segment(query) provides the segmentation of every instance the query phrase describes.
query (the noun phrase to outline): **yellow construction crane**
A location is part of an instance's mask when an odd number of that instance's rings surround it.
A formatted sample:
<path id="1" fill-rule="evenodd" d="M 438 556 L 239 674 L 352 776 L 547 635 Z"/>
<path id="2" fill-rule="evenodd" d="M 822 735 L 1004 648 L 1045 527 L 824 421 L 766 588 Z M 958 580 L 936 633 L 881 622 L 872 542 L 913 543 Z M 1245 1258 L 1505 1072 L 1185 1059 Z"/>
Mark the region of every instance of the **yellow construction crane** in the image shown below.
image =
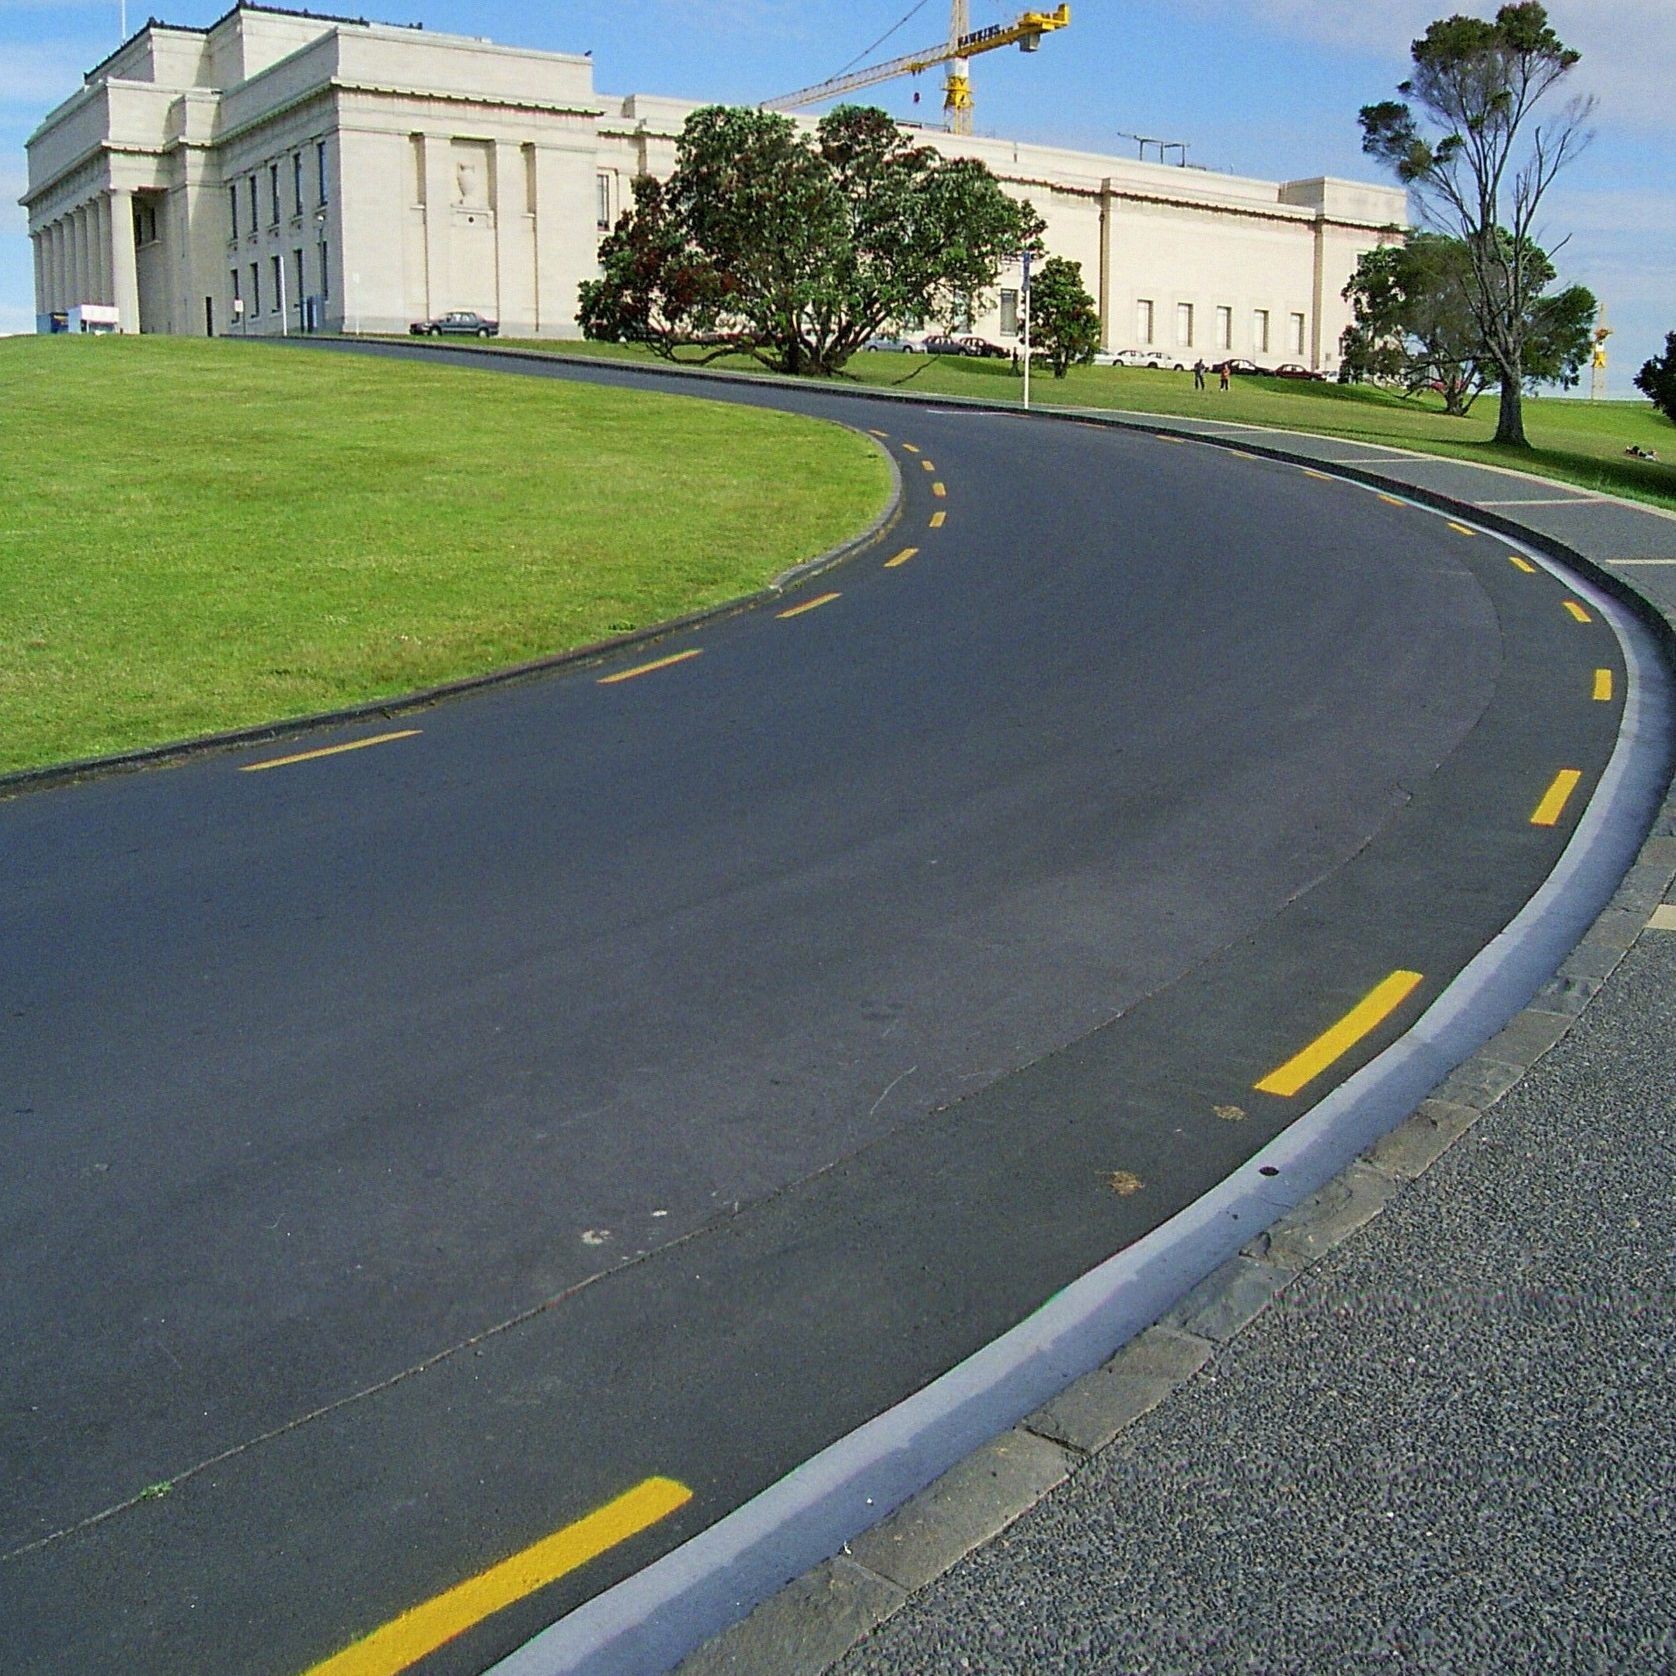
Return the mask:
<path id="1" fill-rule="evenodd" d="M 950 34 L 947 43 L 885 61 L 872 67 L 836 77 L 785 96 L 766 101 L 761 108 L 771 110 L 791 110 L 833 98 L 904 74 L 917 74 L 939 63 L 950 64 L 944 84 L 948 131 L 966 136 L 972 133 L 972 97 L 967 61 L 978 54 L 1017 44 L 1022 51 L 1036 51 L 1042 35 L 1070 24 L 1070 4 L 1062 2 L 1054 11 L 1026 10 L 1009 24 L 1000 24 L 974 31 L 969 28 L 969 0 L 952 0 Z"/>

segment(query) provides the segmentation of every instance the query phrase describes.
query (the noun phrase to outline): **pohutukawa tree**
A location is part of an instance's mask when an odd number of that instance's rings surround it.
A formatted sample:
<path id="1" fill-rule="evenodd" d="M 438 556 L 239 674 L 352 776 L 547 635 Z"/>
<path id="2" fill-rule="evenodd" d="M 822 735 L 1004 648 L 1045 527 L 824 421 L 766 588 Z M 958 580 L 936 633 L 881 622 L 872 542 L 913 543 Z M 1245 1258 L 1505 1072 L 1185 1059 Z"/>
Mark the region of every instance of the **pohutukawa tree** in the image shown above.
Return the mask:
<path id="1" fill-rule="evenodd" d="M 599 247 L 601 277 L 581 286 L 578 321 L 589 339 L 646 342 L 666 357 L 696 346 L 699 361 L 740 350 L 778 371 L 831 375 L 886 324 L 957 320 L 980 302 L 1006 261 L 1036 242 L 1043 225 L 1028 204 L 1010 198 L 983 164 L 910 144 L 890 117 L 871 108 L 844 106 L 823 117 L 812 136 L 783 114 L 710 106 L 689 115 L 678 144 L 676 169 L 666 182 L 636 179 L 633 205 Z"/>
<path id="2" fill-rule="evenodd" d="M 1522 410 L 1526 336 L 1533 298 L 1551 276 L 1537 238 L 1538 208 L 1557 174 L 1587 142 L 1592 100 L 1571 99 L 1546 124 L 1535 117 L 1537 107 L 1567 76 L 1581 56 L 1558 40 L 1541 3 L 1501 5 L 1493 21 L 1457 15 L 1434 23 L 1411 47 L 1414 74 L 1398 88 L 1439 134 L 1428 139 L 1411 104 L 1385 101 L 1360 111 L 1364 152 L 1386 163 L 1413 192 L 1422 220 L 1464 242 L 1470 276 L 1468 297 L 1489 363 L 1501 388 L 1496 442 L 1526 447 Z"/>
<path id="3" fill-rule="evenodd" d="M 1030 287 L 1028 305 L 1032 344 L 1046 356 L 1056 378 L 1064 379 L 1071 364 L 1088 364 L 1101 344 L 1101 329 L 1095 303 L 1083 284 L 1080 263 L 1053 255 L 1044 262 Z"/>

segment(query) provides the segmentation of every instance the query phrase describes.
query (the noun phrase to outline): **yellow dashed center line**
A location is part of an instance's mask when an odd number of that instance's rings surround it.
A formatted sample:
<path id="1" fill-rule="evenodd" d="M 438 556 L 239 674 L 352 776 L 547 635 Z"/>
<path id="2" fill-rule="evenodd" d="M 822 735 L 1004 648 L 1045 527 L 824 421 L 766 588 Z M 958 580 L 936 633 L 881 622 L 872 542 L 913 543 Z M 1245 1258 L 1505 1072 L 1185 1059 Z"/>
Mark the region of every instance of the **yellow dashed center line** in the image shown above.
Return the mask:
<path id="1" fill-rule="evenodd" d="M 341 754 L 418 735 L 423 730 L 411 729 L 374 736 L 347 743 L 292 754 L 255 763 L 241 765 L 240 772 L 255 772 Z"/>
<path id="2" fill-rule="evenodd" d="M 1592 696 L 1593 701 L 1610 702 L 1613 696 L 1613 671 L 1609 668 L 1598 668 L 1594 673 Z"/>
<path id="3" fill-rule="evenodd" d="M 921 451 L 917 446 L 904 441 L 901 445 L 905 452 L 916 455 L 918 455 Z"/>
<path id="4" fill-rule="evenodd" d="M 674 1480 L 654 1476 L 570 1525 L 409 1611 L 332 1657 L 311 1667 L 305 1676 L 396 1676 L 484 1619 L 553 1582 L 668 1516 L 691 1500 L 692 1491 Z"/>
<path id="5" fill-rule="evenodd" d="M 1299 467 L 1303 474 L 1312 478 L 1323 481 L 1333 481 L 1330 475 L 1315 469 L 1306 467 Z"/>
<path id="6" fill-rule="evenodd" d="M 934 472 L 936 468 L 933 462 L 928 459 L 921 459 L 922 469 L 929 473 Z"/>
<path id="7" fill-rule="evenodd" d="M 782 620 L 793 618 L 836 600 L 841 597 L 840 592 L 829 592 L 812 598 L 786 610 L 776 613 L 777 618 Z"/>
<path id="8" fill-rule="evenodd" d="M 1249 461 L 1255 461 L 1260 457 L 1245 451 L 1237 449 L 1227 450 L 1233 457 Z"/>
<path id="9" fill-rule="evenodd" d="M 597 684 L 613 684 L 635 678 L 685 661 L 700 655 L 702 648 L 691 648 L 599 679 Z"/>
<path id="10" fill-rule="evenodd" d="M 870 429 L 869 434 L 877 438 L 888 439 L 890 433 L 877 429 Z"/>
<path id="11" fill-rule="evenodd" d="M 1477 534 L 1475 530 L 1450 519 L 1447 523 L 1449 528 L 1456 533 L 1466 537 L 1473 537 Z"/>
<path id="12" fill-rule="evenodd" d="M 1521 571 L 1527 574 L 1536 574 L 1537 567 L 1521 555 L 1513 554 L 1507 555 L 1511 564 Z"/>
<path id="13" fill-rule="evenodd" d="M 938 498 L 945 498 L 947 493 L 945 484 L 940 481 L 937 481 L 932 484 L 932 494 Z"/>
<path id="14" fill-rule="evenodd" d="M 885 568 L 894 568 L 904 565 L 920 551 L 917 547 L 910 546 L 903 549 L 885 563 Z"/>
<path id="15" fill-rule="evenodd" d="M 1258 1091 L 1289 1097 L 1299 1091 L 1386 1019 L 1422 981 L 1422 974 L 1401 970 L 1392 973 L 1340 1020 L 1300 1052 L 1254 1085 Z"/>
<path id="16" fill-rule="evenodd" d="M 1558 773 L 1530 818 L 1530 825 L 1551 827 L 1557 824 L 1569 799 L 1582 778 L 1580 771 L 1566 768 Z"/>
<path id="17" fill-rule="evenodd" d="M 943 527 L 947 513 L 943 510 L 938 510 L 932 514 L 928 526 L 933 529 L 939 529 Z"/>
<path id="18" fill-rule="evenodd" d="M 1386 493 L 1380 492 L 1378 498 L 1387 504 L 1394 506 L 1401 507 L 1408 503 L 1395 496 Z"/>
<path id="19" fill-rule="evenodd" d="M 1564 608 L 1577 622 L 1586 623 L 1592 621 L 1590 614 L 1579 602 L 1567 599 L 1564 603 Z"/>

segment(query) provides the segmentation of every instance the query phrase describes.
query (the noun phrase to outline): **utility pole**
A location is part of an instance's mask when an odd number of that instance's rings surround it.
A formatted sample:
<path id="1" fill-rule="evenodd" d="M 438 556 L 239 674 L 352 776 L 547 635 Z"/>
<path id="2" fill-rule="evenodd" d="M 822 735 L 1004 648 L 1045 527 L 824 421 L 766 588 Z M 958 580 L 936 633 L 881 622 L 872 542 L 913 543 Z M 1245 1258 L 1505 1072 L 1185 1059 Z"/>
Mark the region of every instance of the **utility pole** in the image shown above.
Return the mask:
<path id="1" fill-rule="evenodd" d="M 1022 283 L 1020 297 L 1020 306 L 1023 312 L 1022 331 L 1023 375 L 1023 408 L 1028 411 L 1030 403 L 1030 376 L 1031 366 L 1030 343 L 1030 279 L 1031 255 L 1027 249 L 1022 255 Z"/>

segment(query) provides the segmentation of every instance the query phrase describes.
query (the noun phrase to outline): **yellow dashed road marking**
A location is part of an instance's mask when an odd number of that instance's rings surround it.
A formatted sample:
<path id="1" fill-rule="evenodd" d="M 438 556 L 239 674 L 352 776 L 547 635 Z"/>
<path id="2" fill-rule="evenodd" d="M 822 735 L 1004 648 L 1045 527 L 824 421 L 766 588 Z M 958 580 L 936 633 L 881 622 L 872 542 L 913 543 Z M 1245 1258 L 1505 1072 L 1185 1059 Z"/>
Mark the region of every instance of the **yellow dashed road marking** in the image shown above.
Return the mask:
<path id="1" fill-rule="evenodd" d="M 1322 481 L 1333 481 L 1330 475 L 1313 468 L 1299 467 L 1303 474 Z"/>
<path id="2" fill-rule="evenodd" d="M 1592 621 L 1590 614 L 1579 602 L 1572 600 L 1565 600 L 1564 605 L 1565 610 L 1578 622 L 1585 623 Z"/>
<path id="3" fill-rule="evenodd" d="M 1595 669 L 1593 683 L 1592 696 L 1593 701 L 1610 702 L 1613 696 L 1613 671 L 1608 668 Z"/>
<path id="4" fill-rule="evenodd" d="M 692 648 L 599 679 L 597 684 L 613 684 L 635 678 L 699 656 L 702 648 Z"/>
<path id="5" fill-rule="evenodd" d="M 929 473 L 936 470 L 934 463 L 927 459 L 921 459 L 922 469 Z"/>
<path id="6" fill-rule="evenodd" d="M 933 529 L 939 529 L 943 527 L 946 517 L 946 512 L 942 510 L 938 510 L 932 514 L 929 523 L 929 527 Z"/>
<path id="7" fill-rule="evenodd" d="M 288 755 L 241 766 L 240 772 L 254 772 L 354 751 L 419 735 L 422 730 L 413 729 L 388 733 L 351 742 Z"/>
<path id="8" fill-rule="evenodd" d="M 810 599 L 786 610 L 776 613 L 777 618 L 782 620 L 792 618 L 836 600 L 841 597 L 840 592 L 829 592 Z"/>
<path id="9" fill-rule="evenodd" d="M 1258 1091 L 1283 1096 L 1294 1095 L 1387 1018 L 1423 980 L 1420 973 L 1400 970 L 1392 973 L 1340 1020 L 1300 1052 L 1254 1085 Z"/>
<path id="10" fill-rule="evenodd" d="M 396 1676 L 484 1619 L 553 1582 L 667 1517 L 691 1500 L 692 1491 L 674 1480 L 654 1476 L 579 1520 L 408 1611 L 341 1652 L 311 1667 L 305 1676 Z"/>
<path id="11" fill-rule="evenodd" d="M 918 455 L 921 451 L 917 446 L 903 441 L 901 445 L 905 451 L 911 454 Z"/>
<path id="12" fill-rule="evenodd" d="M 932 483 L 932 494 L 938 498 L 945 498 L 947 493 L 945 484 L 940 481 Z"/>
<path id="13" fill-rule="evenodd" d="M 1407 503 L 1397 497 L 1386 493 L 1380 492 L 1378 498 L 1387 504 L 1400 507 L 1405 506 Z"/>
<path id="14" fill-rule="evenodd" d="M 1568 768 L 1558 773 L 1530 818 L 1530 825 L 1550 827 L 1556 825 L 1570 797 L 1582 778 L 1580 771 Z"/>
<path id="15" fill-rule="evenodd" d="M 1465 537 L 1476 537 L 1477 531 L 1450 519 L 1447 523 L 1451 530 Z"/>
<path id="16" fill-rule="evenodd" d="M 904 565 L 918 553 L 919 548 L 910 546 L 903 549 L 885 563 L 885 568 L 894 568 Z"/>
<path id="17" fill-rule="evenodd" d="M 1509 562 L 1521 571 L 1527 574 L 1536 574 L 1537 567 L 1519 554 L 1508 554 Z"/>

